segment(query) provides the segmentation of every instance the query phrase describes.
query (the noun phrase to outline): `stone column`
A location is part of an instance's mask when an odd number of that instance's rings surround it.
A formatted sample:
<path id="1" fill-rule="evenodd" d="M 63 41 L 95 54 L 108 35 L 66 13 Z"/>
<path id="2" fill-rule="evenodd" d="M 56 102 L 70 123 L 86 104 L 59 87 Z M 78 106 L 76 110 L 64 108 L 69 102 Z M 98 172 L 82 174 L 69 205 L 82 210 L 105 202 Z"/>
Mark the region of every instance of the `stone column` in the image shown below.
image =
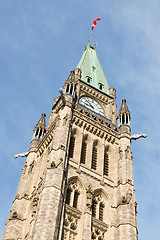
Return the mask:
<path id="1" fill-rule="evenodd" d="M 83 133 L 84 129 L 82 128 L 80 128 L 80 132 L 77 137 L 77 134 L 76 136 L 75 145 L 75 149 L 74 158 L 76 161 L 78 165 L 78 169 L 80 169 L 80 163 L 81 153 L 82 145 L 83 137 Z"/>
<path id="2" fill-rule="evenodd" d="M 87 168 L 91 169 L 92 156 L 93 142 L 93 141 L 90 136 L 88 132 L 87 146 L 86 160 L 86 164 L 85 164 Z"/>
<path id="3" fill-rule="evenodd" d="M 127 128 L 125 133 L 123 127 L 123 133 L 121 133 L 120 144 L 120 152 L 119 167 L 118 165 L 119 171 L 119 179 L 117 189 L 117 212 L 118 216 L 117 225 L 117 231 L 118 239 L 137 240 L 137 226 L 136 221 L 135 202 L 135 198 L 133 180 L 132 170 L 130 144 L 130 134 L 128 134 L 128 130 Z"/>
<path id="4" fill-rule="evenodd" d="M 92 186 L 93 185 L 89 184 L 86 190 L 86 195 L 87 197 L 86 202 L 86 206 L 84 214 L 84 218 L 83 233 L 82 240 L 87 240 L 91 239 L 91 235 L 92 231 L 91 233 L 92 221 L 92 197 L 93 195 L 92 190 Z"/>
<path id="5" fill-rule="evenodd" d="M 71 110 L 68 106 L 64 106 L 66 107 L 59 111 L 59 118 L 57 127 L 54 131 L 54 137 L 53 141 L 51 145 L 52 149 L 48 157 L 49 160 L 48 167 L 45 173 L 43 187 L 40 196 L 39 204 L 32 237 L 33 240 L 56 239 L 58 235 L 61 235 L 63 219 L 64 195 L 65 182 L 67 171 L 67 166 L 68 156 L 67 156 L 71 131 L 70 122 L 72 115 Z M 65 124 L 64 123 L 64 118 L 66 119 Z"/>
<path id="6" fill-rule="evenodd" d="M 26 224 L 27 217 L 27 213 L 26 212 L 28 207 L 30 203 L 30 196 L 31 194 L 30 187 L 32 184 L 32 178 L 33 178 L 32 174 L 28 173 L 33 171 L 32 170 L 36 161 L 36 154 L 35 152 L 37 148 L 38 142 L 37 140 L 32 140 L 28 156 L 23 168 L 23 171 L 20 180 L 15 198 L 13 202 L 12 208 L 9 215 L 6 225 L 5 231 L 3 237 L 4 240 L 7 239 L 23 239 L 23 231 Z"/>

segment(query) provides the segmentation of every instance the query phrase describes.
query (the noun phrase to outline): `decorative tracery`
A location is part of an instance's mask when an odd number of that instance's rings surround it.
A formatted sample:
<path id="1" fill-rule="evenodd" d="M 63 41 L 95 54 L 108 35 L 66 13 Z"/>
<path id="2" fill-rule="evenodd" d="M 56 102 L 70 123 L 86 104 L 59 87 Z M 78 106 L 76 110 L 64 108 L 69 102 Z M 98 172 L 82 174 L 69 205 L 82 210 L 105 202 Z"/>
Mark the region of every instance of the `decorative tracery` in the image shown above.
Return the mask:
<path id="1" fill-rule="evenodd" d="M 68 214 L 66 214 L 64 222 L 64 226 L 62 239 L 65 240 L 75 240 L 77 234 L 76 229 L 77 231 L 77 225 L 78 219 L 75 218 Z"/>
<path id="2" fill-rule="evenodd" d="M 95 196 L 92 201 L 92 216 L 102 221 L 103 221 L 104 208 L 105 206 L 104 201 L 101 195 L 97 195 L 99 196 Z"/>
<path id="3" fill-rule="evenodd" d="M 74 240 L 78 239 L 78 230 L 80 218 L 82 213 L 81 212 L 79 209 L 80 209 L 80 199 L 81 187 L 77 178 L 73 178 L 71 179 L 70 179 L 67 187 L 66 198 L 65 210 L 64 219 L 63 229 L 62 240 Z"/>
<path id="4" fill-rule="evenodd" d="M 77 183 L 73 183 L 69 184 L 69 185 L 67 189 L 66 200 L 66 204 L 67 204 L 76 208 L 78 207 L 78 200 L 80 193 Z"/>
<path id="5" fill-rule="evenodd" d="M 105 204 L 106 200 L 104 196 L 103 195 L 102 190 L 97 190 L 99 191 L 95 192 L 92 200 L 92 239 L 99 240 L 104 240 L 104 236 L 106 231 L 107 231 L 108 225 L 103 221 L 107 220 L 105 218 Z"/>

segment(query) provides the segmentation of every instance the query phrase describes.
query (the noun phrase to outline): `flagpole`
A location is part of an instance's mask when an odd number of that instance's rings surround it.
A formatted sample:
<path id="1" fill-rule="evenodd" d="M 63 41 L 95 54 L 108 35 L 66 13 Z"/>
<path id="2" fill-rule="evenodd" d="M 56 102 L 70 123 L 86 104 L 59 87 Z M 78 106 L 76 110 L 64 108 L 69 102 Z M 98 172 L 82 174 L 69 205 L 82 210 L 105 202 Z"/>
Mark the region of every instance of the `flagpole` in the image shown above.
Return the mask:
<path id="1" fill-rule="evenodd" d="M 91 46 L 92 36 L 94 28 L 97 24 L 98 23 L 96 22 L 101 20 L 101 18 L 96 18 L 98 19 L 93 20 L 92 29 L 90 39 L 90 44 Z"/>
<path id="2" fill-rule="evenodd" d="M 90 42 L 90 46 L 91 44 L 93 31 L 91 31 Z"/>

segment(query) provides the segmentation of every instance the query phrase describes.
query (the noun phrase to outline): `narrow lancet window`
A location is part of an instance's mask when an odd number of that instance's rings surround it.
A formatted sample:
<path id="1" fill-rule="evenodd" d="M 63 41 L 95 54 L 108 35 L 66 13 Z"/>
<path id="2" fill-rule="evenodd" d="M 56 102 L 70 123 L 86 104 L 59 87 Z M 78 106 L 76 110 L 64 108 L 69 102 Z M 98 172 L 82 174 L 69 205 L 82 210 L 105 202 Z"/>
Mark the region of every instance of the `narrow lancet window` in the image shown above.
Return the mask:
<path id="1" fill-rule="evenodd" d="M 69 188 L 67 189 L 66 200 L 66 204 L 70 205 L 71 195 L 72 190 Z"/>
<path id="2" fill-rule="evenodd" d="M 99 220 L 103 221 L 103 217 L 104 205 L 105 204 L 101 203 L 99 205 Z"/>
<path id="3" fill-rule="evenodd" d="M 81 155 L 80 163 L 81 163 L 85 164 L 86 158 L 86 154 L 87 146 L 86 142 L 82 142 L 82 146 Z"/>
<path id="4" fill-rule="evenodd" d="M 75 142 L 75 137 L 73 136 L 72 135 L 70 141 L 69 154 L 69 158 L 73 158 L 74 154 Z"/>
<path id="5" fill-rule="evenodd" d="M 79 192 L 77 191 L 75 191 L 74 194 L 73 207 L 77 208 L 78 204 L 78 200 Z"/>
<path id="6" fill-rule="evenodd" d="M 126 113 L 126 124 L 128 124 L 128 115 Z"/>
<path id="7" fill-rule="evenodd" d="M 92 152 L 92 161 L 91 168 L 95 170 L 97 169 L 97 149 L 94 145 L 93 147 Z"/>
<path id="8" fill-rule="evenodd" d="M 123 112 L 122 117 L 122 124 L 125 124 L 125 117 Z"/>
<path id="9" fill-rule="evenodd" d="M 105 150 L 104 157 L 104 175 L 107 176 L 108 176 L 109 172 L 109 161 L 107 152 Z"/>
<path id="10" fill-rule="evenodd" d="M 73 86 L 71 83 L 70 89 L 70 93 L 72 96 Z"/>
<path id="11" fill-rule="evenodd" d="M 93 200 L 92 203 L 92 217 L 95 217 L 96 219 L 96 210 L 97 204 L 95 200 Z"/>
<path id="12" fill-rule="evenodd" d="M 67 84 L 66 92 L 69 92 L 69 84 Z"/>

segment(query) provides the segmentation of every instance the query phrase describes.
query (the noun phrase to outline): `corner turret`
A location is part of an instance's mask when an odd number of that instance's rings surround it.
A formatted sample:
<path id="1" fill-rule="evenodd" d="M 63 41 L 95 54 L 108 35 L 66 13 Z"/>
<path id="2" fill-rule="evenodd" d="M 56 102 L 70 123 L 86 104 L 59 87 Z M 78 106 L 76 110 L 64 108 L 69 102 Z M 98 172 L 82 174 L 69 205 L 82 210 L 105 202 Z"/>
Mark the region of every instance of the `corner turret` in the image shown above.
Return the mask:
<path id="1" fill-rule="evenodd" d="M 29 152 L 34 152 L 36 150 L 39 143 L 39 141 L 43 136 L 46 132 L 46 124 L 45 119 L 46 115 L 47 114 L 43 113 L 40 119 L 36 125 L 35 126 L 35 127 L 33 131 L 33 135 L 32 140 L 30 145 L 30 149 Z"/>
<path id="2" fill-rule="evenodd" d="M 39 139 L 37 140 L 41 139 L 46 132 L 46 124 L 45 119 L 46 115 L 47 114 L 43 113 L 40 119 L 36 125 L 33 132 L 34 132 L 33 135 L 33 136 L 32 140 L 37 139 Z"/>
<path id="3" fill-rule="evenodd" d="M 117 117 L 118 119 L 118 125 L 121 132 L 125 132 L 130 133 L 130 121 L 131 117 L 130 112 L 126 103 L 126 99 L 122 99 L 122 104 Z"/>

